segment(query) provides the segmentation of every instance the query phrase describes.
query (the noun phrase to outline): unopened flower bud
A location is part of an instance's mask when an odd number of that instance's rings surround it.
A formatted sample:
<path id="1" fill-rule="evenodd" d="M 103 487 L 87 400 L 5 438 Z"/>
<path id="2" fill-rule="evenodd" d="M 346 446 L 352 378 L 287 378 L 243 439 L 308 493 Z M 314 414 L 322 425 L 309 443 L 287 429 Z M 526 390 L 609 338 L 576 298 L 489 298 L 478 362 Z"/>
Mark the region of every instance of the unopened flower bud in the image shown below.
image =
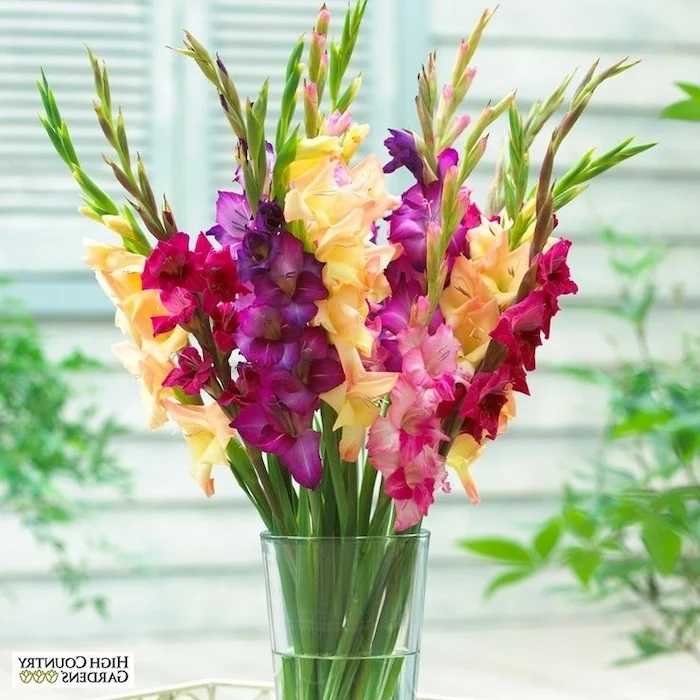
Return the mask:
<path id="1" fill-rule="evenodd" d="M 324 36 L 328 34 L 329 24 L 331 18 L 331 14 L 327 7 L 327 6 L 324 2 L 319 11 L 316 22 L 315 31 Z"/>
<path id="2" fill-rule="evenodd" d="M 469 45 L 466 39 L 462 39 L 457 50 L 452 72 L 452 82 L 455 86 L 459 83 L 466 69 L 470 54 Z"/>
<path id="3" fill-rule="evenodd" d="M 134 239 L 135 235 L 133 230 L 127 221 L 123 216 L 103 215 L 101 218 L 102 223 L 111 231 L 117 234 L 123 238 Z"/>
<path id="4" fill-rule="evenodd" d="M 309 77 L 314 82 L 318 82 L 326 40 L 325 36 L 314 30 L 309 52 Z"/>
<path id="5" fill-rule="evenodd" d="M 83 206 L 78 207 L 78 212 L 87 218 L 102 224 L 102 217 L 94 211 L 91 207 L 83 205 Z"/>
<path id="6" fill-rule="evenodd" d="M 452 146 L 457 139 L 462 135 L 471 122 L 471 117 L 468 115 L 460 115 L 453 120 L 450 126 L 440 143 L 442 149 Z"/>

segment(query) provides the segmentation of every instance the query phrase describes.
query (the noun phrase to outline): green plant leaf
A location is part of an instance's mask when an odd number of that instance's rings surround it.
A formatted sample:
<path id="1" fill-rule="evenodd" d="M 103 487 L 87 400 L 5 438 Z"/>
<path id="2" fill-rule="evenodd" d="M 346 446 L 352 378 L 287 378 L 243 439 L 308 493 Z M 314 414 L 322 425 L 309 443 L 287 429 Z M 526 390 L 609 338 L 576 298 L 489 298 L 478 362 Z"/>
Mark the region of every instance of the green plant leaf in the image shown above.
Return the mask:
<path id="1" fill-rule="evenodd" d="M 619 438 L 633 434 L 646 433 L 651 431 L 660 426 L 666 425 L 673 417 L 672 413 L 666 410 L 641 410 L 635 412 L 627 417 L 616 425 L 612 427 L 609 433 L 612 438 Z"/>
<path id="2" fill-rule="evenodd" d="M 693 84 L 681 81 L 674 83 L 692 99 L 696 101 L 700 102 L 700 85 Z"/>
<path id="3" fill-rule="evenodd" d="M 683 120 L 684 121 L 700 121 L 700 102 L 690 99 L 686 100 L 677 102 L 663 109 L 660 115 L 662 118 Z"/>
<path id="4" fill-rule="evenodd" d="M 588 586 L 594 574 L 601 563 L 601 556 L 599 552 L 594 550 L 578 547 L 571 547 L 566 550 L 564 559 L 571 568 L 579 580 L 584 586 Z"/>
<path id="5" fill-rule="evenodd" d="M 562 529 L 560 518 L 554 518 L 546 523 L 540 530 L 535 537 L 533 543 L 534 550 L 544 559 L 548 559 L 554 549 L 560 540 Z"/>
<path id="6" fill-rule="evenodd" d="M 664 575 L 672 573 L 678 561 L 682 547 L 682 541 L 680 535 L 668 526 L 661 518 L 651 517 L 644 524 L 642 530 L 642 539 L 647 550 L 659 572 Z"/>
<path id="7" fill-rule="evenodd" d="M 502 573 L 494 577 L 487 586 L 484 592 L 484 597 L 489 598 L 502 588 L 519 582 L 533 575 L 535 571 L 531 568 L 527 568 L 523 567 L 509 570 Z"/>
<path id="8" fill-rule="evenodd" d="M 509 540 L 497 538 L 484 538 L 480 539 L 464 539 L 459 542 L 460 546 L 469 551 L 480 556 L 504 562 L 527 564 L 532 563 L 532 557 L 530 553 L 517 542 Z"/>
<path id="9" fill-rule="evenodd" d="M 595 534 L 597 528 L 596 524 L 588 514 L 582 510 L 571 506 L 568 506 L 563 509 L 564 520 L 570 531 L 576 536 L 585 540 L 591 540 Z"/>

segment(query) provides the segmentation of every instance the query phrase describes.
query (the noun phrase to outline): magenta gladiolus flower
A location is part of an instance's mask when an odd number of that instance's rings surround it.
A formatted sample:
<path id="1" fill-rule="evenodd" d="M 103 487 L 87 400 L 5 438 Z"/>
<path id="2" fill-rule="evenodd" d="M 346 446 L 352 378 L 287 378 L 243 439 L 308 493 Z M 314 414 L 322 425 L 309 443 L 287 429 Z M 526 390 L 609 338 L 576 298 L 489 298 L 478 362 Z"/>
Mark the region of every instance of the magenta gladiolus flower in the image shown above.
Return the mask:
<path id="1" fill-rule="evenodd" d="M 230 248 L 224 248 L 220 250 L 211 250 L 207 256 L 203 268 L 202 273 L 206 286 L 210 303 L 205 305 L 209 307 L 213 304 L 224 302 L 232 302 L 240 295 L 251 291 L 239 281 L 236 261 L 232 256 Z"/>
<path id="2" fill-rule="evenodd" d="M 199 236 L 194 251 L 189 248 L 190 239 L 187 233 L 179 232 L 167 241 L 159 241 L 147 259 L 145 265 L 142 277 L 142 284 L 144 289 L 159 289 L 165 291 L 171 291 L 176 288 L 182 288 L 194 292 L 204 291 L 204 282 L 202 276 L 202 269 L 206 255 L 211 251 L 211 245 L 203 234 Z"/>
<path id="3" fill-rule="evenodd" d="M 174 289 L 161 291 L 160 296 L 162 304 L 169 313 L 167 316 L 152 317 L 152 322 L 155 335 L 171 331 L 178 326 L 182 326 L 186 327 L 191 321 L 199 307 L 199 303 L 195 295 L 186 289 L 182 288 L 172 288 Z"/>
<path id="4" fill-rule="evenodd" d="M 495 439 L 498 433 L 499 416 L 508 399 L 506 391 L 508 385 L 512 383 L 510 370 L 506 365 L 501 365 L 496 371 L 479 373 L 474 376 L 468 389 L 459 414 L 465 418 L 462 432 L 470 434 L 479 443 L 483 442 L 484 436 Z"/>
<path id="5" fill-rule="evenodd" d="M 178 367 L 172 370 L 162 384 L 166 387 L 180 387 L 187 395 L 200 395 L 201 391 L 214 377 L 213 361 L 211 355 L 204 350 L 201 355 L 197 349 L 191 346 L 187 346 L 178 354 Z"/>
<path id="6" fill-rule="evenodd" d="M 236 347 L 236 343 L 234 335 L 238 327 L 238 310 L 234 302 L 223 302 L 216 305 L 211 312 L 213 337 L 219 350 L 226 354 L 231 353 Z"/>
<path id="7" fill-rule="evenodd" d="M 572 244 L 570 240 L 560 239 L 549 250 L 539 255 L 537 259 L 538 265 L 538 273 L 537 280 L 540 285 L 555 297 L 568 294 L 574 294 L 578 292 L 578 287 L 570 277 L 570 270 L 567 263 L 568 254 Z"/>
<path id="8" fill-rule="evenodd" d="M 534 370 L 536 366 L 535 354 L 536 348 L 542 345 L 542 334 L 548 337 L 550 321 L 552 314 L 551 306 L 548 302 L 549 294 L 539 290 L 529 294 L 525 299 L 504 311 L 497 326 L 491 333 L 491 337 L 507 347 L 528 372 Z"/>

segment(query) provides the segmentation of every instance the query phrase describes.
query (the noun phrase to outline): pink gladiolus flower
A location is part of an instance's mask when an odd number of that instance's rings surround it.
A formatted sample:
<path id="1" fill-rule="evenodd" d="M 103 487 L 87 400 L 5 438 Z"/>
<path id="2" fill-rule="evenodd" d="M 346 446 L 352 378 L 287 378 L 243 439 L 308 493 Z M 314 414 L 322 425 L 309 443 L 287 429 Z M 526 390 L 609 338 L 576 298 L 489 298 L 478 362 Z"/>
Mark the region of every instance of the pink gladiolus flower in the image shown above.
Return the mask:
<path id="1" fill-rule="evenodd" d="M 454 397 L 455 376 L 458 370 L 457 355 L 461 345 L 448 325 L 442 323 L 433 334 L 429 334 L 429 329 L 424 326 L 404 329 L 398 336 L 399 349 L 403 358 L 403 374 L 416 386 L 425 390 L 434 389 L 442 400 L 450 400 Z"/>
<path id="2" fill-rule="evenodd" d="M 385 492 L 393 499 L 396 512 L 395 530 L 400 532 L 418 523 L 428 512 L 430 507 L 434 502 L 435 491 L 446 483 L 445 459 L 435 451 L 427 447 L 409 463 L 401 463 L 397 454 L 387 455 L 376 465 L 385 477 Z"/>
<path id="3" fill-rule="evenodd" d="M 441 430 L 440 419 L 435 416 L 435 407 L 440 400 L 433 390 L 425 390 L 411 385 L 407 380 L 402 378 L 397 383 L 391 394 L 391 404 L 385 417 L 378 417 L 370 429 L 368 447 L 370 456 L 374 459 L 374 455 L 398 452 L 402 463 L 408 463 L 427 446 L 436 450 L 441 441 L 449 439 Z"/>

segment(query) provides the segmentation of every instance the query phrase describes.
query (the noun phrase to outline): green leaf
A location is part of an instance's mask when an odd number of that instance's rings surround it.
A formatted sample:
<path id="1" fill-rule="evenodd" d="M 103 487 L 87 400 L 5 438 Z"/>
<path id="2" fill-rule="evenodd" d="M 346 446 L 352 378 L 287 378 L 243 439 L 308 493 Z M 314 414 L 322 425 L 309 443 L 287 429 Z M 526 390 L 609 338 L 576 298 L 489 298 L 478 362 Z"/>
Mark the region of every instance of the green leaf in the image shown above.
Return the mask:
<path id="1" fill-rule="evenodd" d="M 601 563 L 601 556 L 599 552 L 594 550 L 578 547 L 571 547 L 565 551 L 565 560 L 583 585 L 587 587 L 595 572 Z"/>
<path id="2" fill-rule="evenodd" d="M 469 551 L 480 556 L 504 562 L 527 564 L 532 562 L 532 557 L 530 553 L 518 543 L 510 540 L 495 538 L 484 538 L 480 539 L 466 539 L 459 542 L 460 546 Z"/>
<path id="3" fill-rule="evenodd" d="M 692 99 L 696 101 L 700 102 L 700 85 L 693 84 L 681 81 L 675 83 L 677 87 L 678 87 L 688 95 Z"/>
<path id="4" fill-rule="evenodd" d="M 680 557 L 682 542 L 680 535 L 672 529 L 660 518 L 652 517 L 645 522 L 642 529 L 642 539 L 649 554 L 659 572 L 664 575 L 672 573 Z"/>
<path id="5" fill-rule="evenodd" d="M 514 584 L 533 575 L 536 572 L 531 568 L 517 568 L 502 573 L 493 578 L 487 586 L 484 592 L 484 597 L 489 598 L 493 595 L 500 589 L 506 586 Z"/>
<path id="6" fill-rule="evenodd" d="M 660 115 L 662 118 L 683 120 L 684 121 L 700 121 L 700 102 L 690 99 L 675 103 L 665 108 Z"/>
<path id="7" fill-rule="evenodd" d="M 535 537 L 533 544 L 534 549 L 545 561 L 550 556 L 560 539 L 562 530 L 560 519 L 556 518 L 551 520 L 542 527 Z"/>
<path id="8" fill-rule="evenodd" d="M 612 427 L 609 433 L 612 438 L 620 438 L 632 434 L 647 433 L 658 427 L 666 424 L 673 418 L 673 414 L 667 410 L 647 411 L 642 410 L 634 413 L 626 417 L 623 421 Z"/>
<path id="9" fill-rule="evenodd" d="M 570 506 L 566 506 L 563 511 L 564 518 L 569 530 L 575 535 L 585 540 L 591 540 L 595 534 L 597 527 L 595 522 L 583 510 Z"/>

